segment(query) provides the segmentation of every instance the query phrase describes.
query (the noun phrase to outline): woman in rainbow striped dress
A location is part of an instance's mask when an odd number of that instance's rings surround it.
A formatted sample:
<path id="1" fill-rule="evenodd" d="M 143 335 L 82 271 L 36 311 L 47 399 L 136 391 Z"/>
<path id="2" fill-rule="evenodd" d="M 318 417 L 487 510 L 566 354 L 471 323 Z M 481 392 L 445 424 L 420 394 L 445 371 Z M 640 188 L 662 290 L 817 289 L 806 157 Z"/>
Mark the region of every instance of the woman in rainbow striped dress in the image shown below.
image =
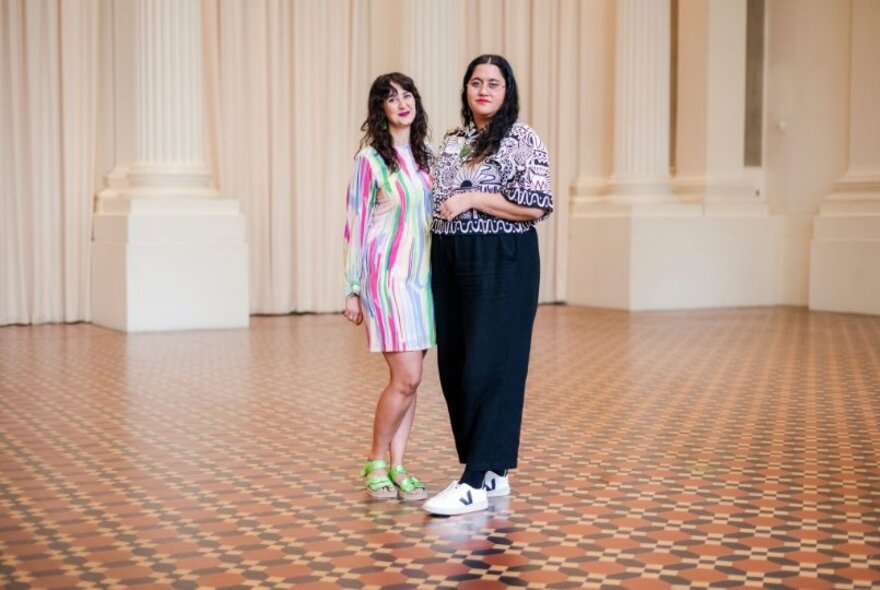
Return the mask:
<path id="1" fill-rule="evenodd" d="M 371 86 L 368 103 L 368 116 L 361 128 L 364 133 L 348 192 L 347 219 L 344 235 L 346 295 L 345 317 L 357 326 L 366 320 L 370 351 L 383 353 L 390 370 L 390 381 L 380 394 L 375 413 L 372 446 L 361 474 L 368 495 L 380 498 L 399 497 L 408 501 L 427 497 L 425 486 L 416 478 L 408 475 L 403 465 L 404 453 L 416 410 L 416 392 L 421 379 L 423 359 L 427 349 L 435 345 L 433 303 L 430 287 L 430 244 L 432 209 L 430 167 L 431 152 L 427 144 L 427 119 L 417 90 L 411 78 L 399 73 L 380 75 Z"/>

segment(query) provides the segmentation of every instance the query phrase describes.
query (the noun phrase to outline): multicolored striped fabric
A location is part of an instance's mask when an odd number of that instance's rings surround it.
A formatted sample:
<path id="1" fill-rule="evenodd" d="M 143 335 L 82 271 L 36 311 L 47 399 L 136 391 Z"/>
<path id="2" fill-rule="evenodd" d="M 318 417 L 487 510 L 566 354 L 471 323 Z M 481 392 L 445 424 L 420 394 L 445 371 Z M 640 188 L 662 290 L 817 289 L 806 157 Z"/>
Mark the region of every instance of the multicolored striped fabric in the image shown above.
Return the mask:
<path id="1" fill-rule="evenodd" d="M 430 246 L 432 206 L 429 173 L 419 170 L 408 145 L 396 147 L 400 168 L 391 174 L 376 149 L 368 147 L 358 153 L 347 199 L 347 220 L 344 233 L 346 295 L 359 294 L 366 321 L 370 348 L 372 352 L 424 350 L 435 345 L 433 302 L 430 287 Z"/>

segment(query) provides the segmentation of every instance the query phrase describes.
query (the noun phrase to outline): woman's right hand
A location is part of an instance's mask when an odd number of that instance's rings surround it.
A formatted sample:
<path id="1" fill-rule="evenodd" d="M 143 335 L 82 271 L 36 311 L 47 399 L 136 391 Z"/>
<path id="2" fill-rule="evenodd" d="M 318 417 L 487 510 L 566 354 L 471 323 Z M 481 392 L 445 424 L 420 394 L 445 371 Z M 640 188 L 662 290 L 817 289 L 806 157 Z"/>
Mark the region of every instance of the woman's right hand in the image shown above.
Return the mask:
<path id="1" fill-rule="evenodd" d="M 357 295 L 352 295 L 347 297 L 345 303 L 345 309 L 344 314 L 347 319 L 356 325 L 360 325 L 363 321 L 363 315 L 360 303 L 360 297 Z"/>
<path id="2" fill-rule="evenodd" d="M 446 221 L 450 221 L 467 211 L 474 208 L 474 198 L 480 193 L 470 192 L 461 192 L 450 196 L 438 207 L 438 216 Z"/>

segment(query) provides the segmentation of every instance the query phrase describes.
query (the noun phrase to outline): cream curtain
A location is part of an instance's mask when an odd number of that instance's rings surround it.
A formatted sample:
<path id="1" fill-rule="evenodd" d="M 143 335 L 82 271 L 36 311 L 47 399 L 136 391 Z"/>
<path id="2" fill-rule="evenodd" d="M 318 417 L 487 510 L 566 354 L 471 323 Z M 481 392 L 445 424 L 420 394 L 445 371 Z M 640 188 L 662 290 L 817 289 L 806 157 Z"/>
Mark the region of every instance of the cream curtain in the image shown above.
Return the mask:
<path id="1" fill-rule="evenodd" d="M 251 310 L 255 313 L 319 312 L 341 310 L 342 290 L 341 240 L 345 189 L 356 149 L 352 114 L 354 67 L 358 2 L 354 0 L 304 1 L 207 0 L 202 3 L 205 18 L 206 96 L 208 103 L 211 156 L 217 186 L 224 197 L 239 199 L 247 218 L 251 268 Z"/>
<path id="2" fill-rule="evenodd" d="M 206 75 L 211 153 L 218 188 L 224 196 L 239 199 L 248 218 L 251 271 L 251 306 L 253 313 L 285 313 L 293 311 L 332 311 L 340 309 L 341 272 L 340 244 L 343 198 L 359 136 L 369 84 L 376 75 L 395 69 L 409 73 L 419 83 L 433 122 L 435 145 L 449 125 L 458 123 L 460 78 L 468 60 L 482 52 L 504 53 L 512 62 L 520 82 L 523 120 L 535 127 L 550 149 L 558 212 L 539 228 L 543 267 L 541 301 L 564 299 L 568 192 L 576 172 L 578 0 L 472 0 L 466 1 L 370 0 L 290 1 L 203 0 L 206 30 Z"/>
<path id="3" fill-rule="evenodd" d="M 0 325 L 89 320 L 89 254 L 94 167 L 97 78 L 97 41 L 98 13 L 96 0 L 0 0 Z"/>
<path id="4" fill-rule="evenodd" d="M 224 197 L 239 199 L 248 221 L 252 313 L 326 312 L 341 309 L 341 242 L 345 190 L 357 145 L 370 81 L 380 73 L 397 69 L 412 74 L 420 85 L 434 123 L 434 144 L 439 142 L 446 127 L 457 122 L 460 78 L 468 61 L 481 52 L 502 53 L 512 61 L 521 89 L 522 119 L 536 129 L 551 151 L 557 213 L 540 227 L 542 258 L 542 301 L 564 300 L 569 187 L 576 176 L 578 113 L 578 24 L 582 8 L 575 0 L 203 0 L 207 148 L 216 186 Z M 112 170 L 112 134 L 106 132 L 112 109 L 97 110 L 97 88 L 112 88 L 112 60 L 98 61 L 97 40 L 115 26 L 112 18 L 99 19 L 97 0 L 0 0 L 0 320 L 0 324 L 89 320 L 89 258 L 92 200 L 97 178 Z"/>

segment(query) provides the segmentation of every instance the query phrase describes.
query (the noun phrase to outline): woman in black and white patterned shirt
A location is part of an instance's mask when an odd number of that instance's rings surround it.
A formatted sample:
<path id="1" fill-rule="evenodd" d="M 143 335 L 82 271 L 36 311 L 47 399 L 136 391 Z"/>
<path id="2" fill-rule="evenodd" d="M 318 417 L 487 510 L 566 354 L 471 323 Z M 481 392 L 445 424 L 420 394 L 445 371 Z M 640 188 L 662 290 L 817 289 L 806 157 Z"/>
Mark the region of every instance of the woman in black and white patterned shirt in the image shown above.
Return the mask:
<path id="1" fill-rule="evenodd" d="M 519 101 L 512 67 L 499 55 L 482 55 L 473 60 L 466 69 L 461 92 L 463 126 L 445 135 L 433 168 L 432 285 L 434 297 L 439 371 L 460 462 L 466 465 L 462 477 L 423 505 L 432 514 L 452 515 L 481 510 L 488 507 L 487 497 L 510 494 L 507 470 L 516 468 L 532 329 L 537 306 L 540 266 L 535 224 L 549 215 L 553 208 L 547 149 L 532 128 L 518 121 Z"/>

